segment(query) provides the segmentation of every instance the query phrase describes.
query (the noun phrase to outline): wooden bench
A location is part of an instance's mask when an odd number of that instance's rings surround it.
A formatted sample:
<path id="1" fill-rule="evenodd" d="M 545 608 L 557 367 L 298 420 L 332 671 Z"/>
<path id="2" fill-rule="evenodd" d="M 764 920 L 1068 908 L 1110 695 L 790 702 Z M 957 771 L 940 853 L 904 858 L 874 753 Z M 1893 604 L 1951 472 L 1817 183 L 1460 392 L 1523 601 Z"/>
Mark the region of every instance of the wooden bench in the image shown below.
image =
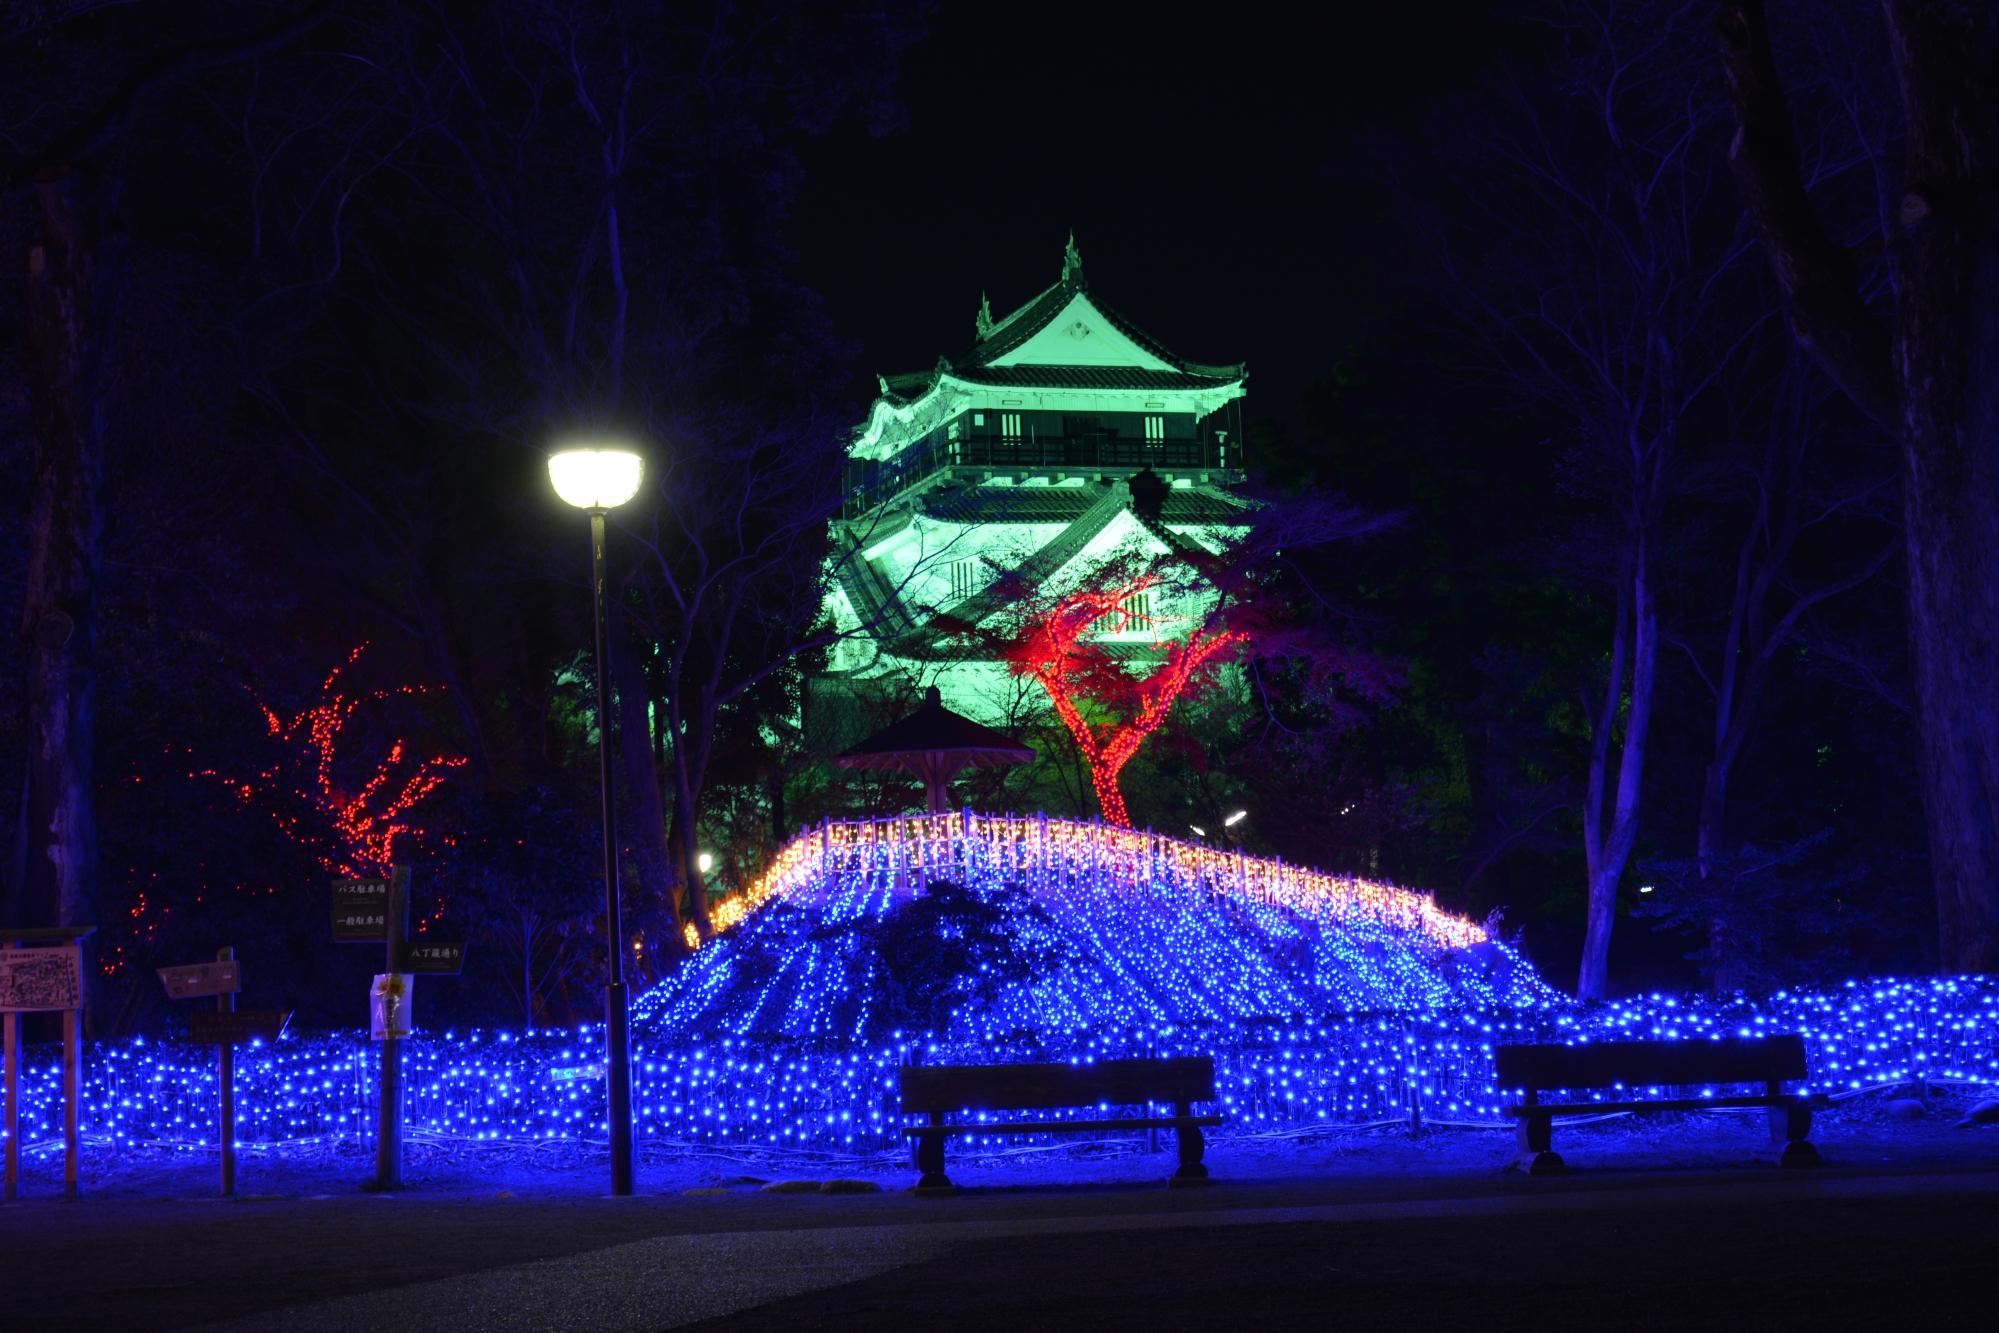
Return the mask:
<path id="1" fill-rule="evenodd" d="M 1534 1175 L 1563 1171 L 1563 1160 L 1550 1149 L 1554 1116 L 1617 1111 L 1639 1112 L 1754 1107 L 1766 1107 L 1773 1144 L 1780 1145 L 1778 1163 L 1788 1167 L 1817 1165 L 1822 1159 L 1808 1139 L 1813 1108 L 1826 1104 L 1824 1095 L 1785 1094 L 1782 1082 L 1807 1078 L 1804 1044 L 1798 1035 L 1784 1035 L 1759 1038 L 1654 1042 L 1597 1042 L 1574 1045 L 1503 1045 L 1495 1049 L 1499 1088 L 1522 1093 L 1522 1103 L 1507 1110 L 1516 1119 L 1523 1166 Z M 1579 1091 L 1611 1087 L 1630 1094 L 1646 1088 L 1762 1084 L 1763 1094 L 1614 1100 L 1544 1105 L 1539 1094 L 1552 1090 Z"/>
<path id="2" fill-rule="evenodd" d="M 903 1114 L 926 1116 L 927 1124 L 906 1127 L 904 1133 L 915 1141 L 914 1163 L 922 1173 L 918 1192 L 951 1190 L 944 1168 L 945 1141 L 952 1136 L 1098 1132 L 1167 1128 L 1178 1132 L 1179 1165 L 1170 1182 L 1175 1186 L 1206 1184 L 1202 1127 L 1223 1123 L 1220 1115 L 1192 1113 L 1191 1104 L 1215 1099 L 1213 1059 L 1205 1057 L 1112 1060 L 1086 1064 L 1039 1064 L 903 1068 L 899 1081 Z M 1134 1116 L 1104 1119 L 945 1123 L 945 1116 L 957 1112 L 1032 1110 L 1104 1106 L 1135 1106 L 1163 1102 L 1175 1108 L 1171 1116 Z"/>

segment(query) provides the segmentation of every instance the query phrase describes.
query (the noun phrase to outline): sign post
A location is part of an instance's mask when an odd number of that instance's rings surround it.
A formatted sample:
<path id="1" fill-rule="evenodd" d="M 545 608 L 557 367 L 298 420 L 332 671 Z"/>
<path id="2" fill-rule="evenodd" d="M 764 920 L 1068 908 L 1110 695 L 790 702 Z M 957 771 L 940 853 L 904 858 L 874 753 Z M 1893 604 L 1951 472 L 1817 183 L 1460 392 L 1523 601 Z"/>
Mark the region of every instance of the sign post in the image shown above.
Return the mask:
<path id="1" fill-rule="evenodd" d="M 410 869 L 397 865 L 387 878 L 337 880 L 333 882 L 333 934 L 336 942 L 385 944 L 385 971 L 374 978 L 370 996 L 371 1035 L 380 1042 L 380 1097 L 374 1189 L 386 1190 L 402 1187 L 404 1043 L 411 1030 L 414 975 L 459 975 L 467 949 L 464 942 L 409 938 Z"/>
<path id="2" fill-rule="evenodd" d="M 236 1160 L 235 1152 L 234 1051 L 234 1044 L 225 1042 L 218 1045 L 219 1101 L 219 1137 L 221 1152 L 221 1195 L 232 1198 L 235 1191 Z M 234 990 L 216 995 L 217 1012 L 232 1013 L 236 1007 Z M 217 961 L 226 963 L 235 961 L 234 946 L 224 946 L 217 952 Z"/>
<path id="3" fill-rule="evenodd" d="M 390 1024 L 381 1043 L 381 1075 L 376 1174 L 376 1187 L 385 1190 L 402 1187 L 403 1094 L 403 1036 L 395 1035 L 399 1026 Z M 408 867 L 395 867 L 389 879 L 385 918 L 386 964 L 390 993 L 395 994 L 396 981 L 401 981 L 405 1005 L 410 997 L 411 979 L 399 976 L 407 924 L 410 873 Z"/>
<path id="4" fill-rule="evenodd" d="M 218 1045 L 219 1137 L 221 1148 L 221 1195 L 228 1198 L 235 1194 L 235 1151 L 234 1044 L 261 1039 L 275 1042 L 290 1017 L 289 1011 L 238 1011 L 234 1002 L 242 980 L 233 947 L 225 946 L 218 951 L 216 962 L 156 970 L 171 999 L 216 996 L 216 1010 L 212 1015 L 198 1012 L 190 1017 L 190 1042 Z"/>
<path id="5" fill-rule="evenodd" d="M 91 925 L 13 930 L 0 934 L 0 1014 L 4 1014 L 4 1127 L 6 1138 L 4 1181 L 0 1183 L 0 1197 L 10 1202 L 18 1196 L 20 1165 L 19 1082 L 21 1012 L 61 1011 L 63 1015 L 62 1073 L 64 1097 L 64 1197 L 75 1198 L 78 1192 L 80 1071 L 80 1014 L 83 1003 L 81 941 L 95 929 Z"/>
<path id="6" fill-rule="evenodd" d="M 403 1120 L 402 1095 L 402 1047 L 412 979 L 401 972 L 406 936 L 410 881 L 409 867 L 397 866 L 387 878 L 336 880 L 333 884 L 333 931 L 336 942 L 385 943 L 385 973 L 377 977 L 371 995 L 371 1009 L 387 1009 L 390 1023 L 371 1023 L 372 1032 L 380 1041 L 380 1093 L 374 1187 L 381 1190 L 401 1188 Z"/>

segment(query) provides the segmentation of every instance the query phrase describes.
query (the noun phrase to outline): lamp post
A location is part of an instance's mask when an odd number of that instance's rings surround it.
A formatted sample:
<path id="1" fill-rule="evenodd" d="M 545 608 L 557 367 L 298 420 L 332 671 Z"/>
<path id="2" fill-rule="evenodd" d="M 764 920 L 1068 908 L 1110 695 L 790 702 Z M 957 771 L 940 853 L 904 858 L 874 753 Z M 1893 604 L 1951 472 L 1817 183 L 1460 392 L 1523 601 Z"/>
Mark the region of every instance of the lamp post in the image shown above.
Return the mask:
<path id="1" fill-rule="evenodd" d="M 562 500 L 588 512 L 591 538 L 596 690 L 603 842 L 603 872 L 606 906 L 607 970 L 606 991 L 607 1095 L 613 1196 L 629 1196 L 633 1189 L 633 1152 L 627 999 L 611 761 L 607 614 L 606 517 L 609 510 L 632 499 L 643 477 L 643 459 L 631 451 L 613 448 L 573 448 L 554 453 L 548 461 L 552 485 Z"/>

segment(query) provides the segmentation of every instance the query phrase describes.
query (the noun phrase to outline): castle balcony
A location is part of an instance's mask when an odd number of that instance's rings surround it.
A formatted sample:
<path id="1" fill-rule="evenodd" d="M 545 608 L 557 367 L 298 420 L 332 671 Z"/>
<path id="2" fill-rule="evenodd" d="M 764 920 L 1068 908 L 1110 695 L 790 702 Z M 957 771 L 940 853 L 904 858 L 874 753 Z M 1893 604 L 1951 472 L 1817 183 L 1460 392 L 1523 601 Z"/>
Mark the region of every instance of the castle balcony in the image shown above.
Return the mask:
<path id="1" fill-rule="evenodd" d="M 1083 436 L 992 437 L 922 442 L 883 462 L 849 462 L 843 518 L 855 519 L 903 496 L 941 484 L 998 480 L 1123 479 L 1149 468 L 1168 480 L 1180 477 L 1226 485 L 1241 480 L 1241 443 L 1211 437 L 1151 439 L 1100 434 Z"/>

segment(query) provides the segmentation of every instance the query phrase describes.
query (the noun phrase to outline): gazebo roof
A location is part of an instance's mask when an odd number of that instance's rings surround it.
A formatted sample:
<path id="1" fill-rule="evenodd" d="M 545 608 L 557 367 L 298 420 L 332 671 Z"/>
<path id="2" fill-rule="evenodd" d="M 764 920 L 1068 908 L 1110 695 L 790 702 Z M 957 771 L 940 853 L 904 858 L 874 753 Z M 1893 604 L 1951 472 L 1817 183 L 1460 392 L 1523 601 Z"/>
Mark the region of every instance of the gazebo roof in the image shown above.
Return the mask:
<path id="1" fill-rule="evenodd" d="M 917 710 L 838 755 L 834 761 L 844 769 L 874 769 L 911 768 L 911 760 L 931 756 L 951 762 L 953 767 L 994 767 L 1033 761 L 1036 752 L 1030 747 L 943 706 L 939 690 L 934 685 L 927 690 L 925 702 Z"/>

